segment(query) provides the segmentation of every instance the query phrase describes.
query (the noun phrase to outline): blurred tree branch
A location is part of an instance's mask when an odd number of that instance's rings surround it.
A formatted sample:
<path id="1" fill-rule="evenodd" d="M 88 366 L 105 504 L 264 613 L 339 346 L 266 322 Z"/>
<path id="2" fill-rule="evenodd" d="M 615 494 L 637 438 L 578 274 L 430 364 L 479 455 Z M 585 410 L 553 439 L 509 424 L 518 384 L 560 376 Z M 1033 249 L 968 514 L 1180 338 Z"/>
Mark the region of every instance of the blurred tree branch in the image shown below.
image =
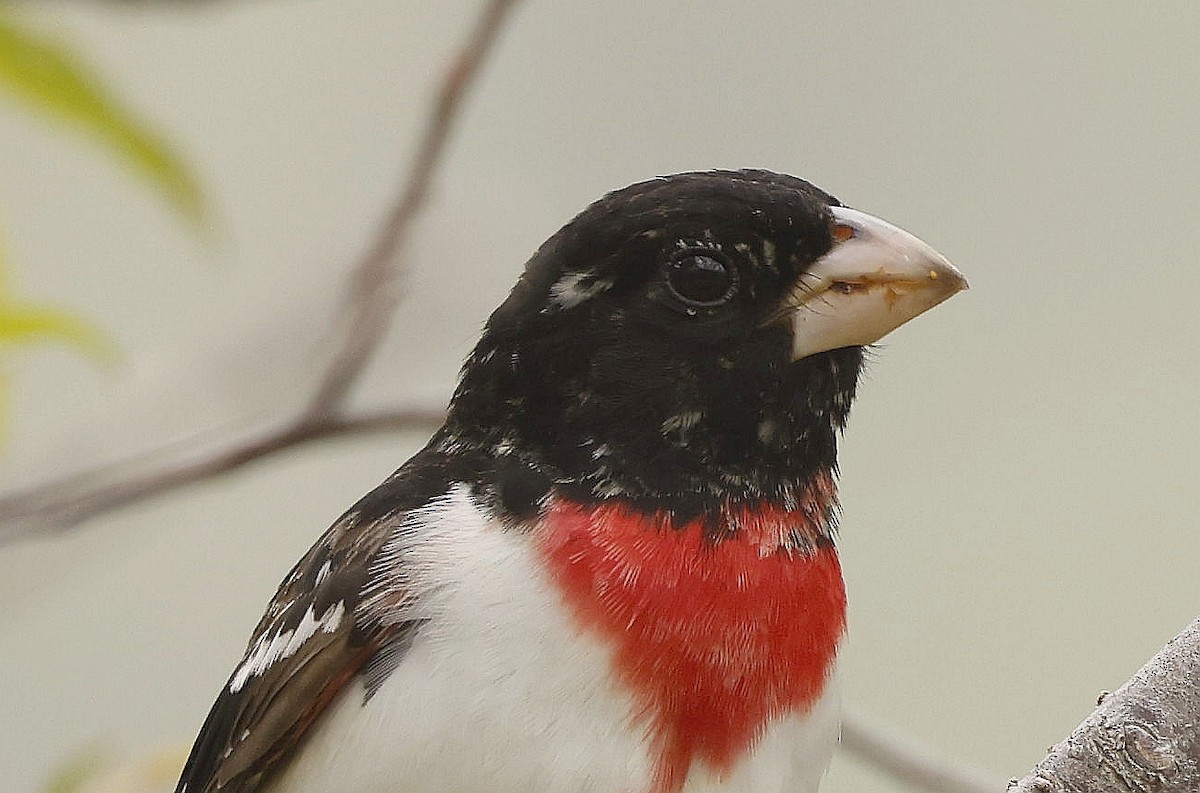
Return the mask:
<path id="1" fill-rule="evenodd" d="M 446 72 L 417 147 L 413 165 L 380 231 L 350 274 L 348 291 L 339 321 L 340 340 L 307 408 L 299 416 L 272 426 L 217 441 L 202 438 L 189 448 L 171 447 L 0 496 L 0 544 L 36 534 L 64 529 L 94 516 L 180 486 L 232 470 L 267 455 L 316 439 L 371 430 L 429 428 L 440 422 L 441 408 L 423 405 L 397 405 L 374 414 L 347 414 L 347 394 L 362 374 L 388 328 L 398 300 L 397 282 L 403 267 L 402 250 L 413 221 L 426 203 L 429 187 L 460 114 L 463 101 L 499 35 L 516 0 L 489 0 L 484 6 L 473 29 Z"/>
<path id="2" fill-rule="evenodd" d="M 442 159 L 467 92 L 481 71 L 481 67 L 516 0 L 489 0 L 485 5 L 472 33 L 451 64 L 442 81 L 433 109 L 419 143 L 413 165 L 401 193 L 389 213 L 383 228 L 351 275 L 351 286 L 345 309 L 348 322 L 343 341 L 301 422 L 319 422 L 339 412 L 350 388 L 355 383 L 377 348 L 389 324 L 398 300 L 397 280 L 400 269 L 398 255 L 414 219 L 425 204 L 430 183 Z"/>
<path id="3" fill-rule="evenodd" d="M 876 767 L 891 778 L 917 789 L 935 793 L 996 793 L 1003 782 L 997 777 L 963 765 L 949 762 L 946 758 L 932 754 L 929 750 L 904 737 L 893 727 L 875 720 L 860 712 L 847 708 L 843 714 L 841 740 L 841 748 Z"/>
<path id="4" fill-rule="evenodd" d="M 333 437 L 392 431 L 436 428 L 444 417 L 441 405 L 399 405 L 381 411 L 346 414 L 339 411 L 322 418 L 307 417 L 212 439 L 201 438 L 184 445 L 151 451 L 140 456 L 35 486 L 0 497 L 0 545 L 30 536 L 65 530 L 88 519 L 172 489 L 225 473 L 262 458 L 310 442 Z"/>

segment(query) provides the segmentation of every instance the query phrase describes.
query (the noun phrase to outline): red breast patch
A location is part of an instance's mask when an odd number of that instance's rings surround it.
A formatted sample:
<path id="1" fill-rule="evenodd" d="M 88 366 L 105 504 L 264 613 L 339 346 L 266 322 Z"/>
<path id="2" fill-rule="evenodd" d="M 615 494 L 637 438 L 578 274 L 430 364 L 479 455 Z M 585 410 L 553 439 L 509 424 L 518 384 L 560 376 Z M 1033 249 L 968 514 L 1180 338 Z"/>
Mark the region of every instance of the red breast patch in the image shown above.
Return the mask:
<path id="1" fill-rule="evenodd" d="M 731 531 L 715 541 L 700 520 L 676 527 L 666 513 L 644 513 L 617 502 L 584 506 L 559 500 L 551 504 L 536 540 L 543 559 L 577 620 L 615 646 L 613 674 L 634 693 L 640 709 L 632 717 L 646 726 L 657 755 L 652 793 L 674 793 L 682 788 L 692 761 L 699 758 L 718 773 L 727 773 L 773 719 L 807 710 L 821 693 L 845 625 L 845 593 L 837 553 L 830 543 L 797 548 L 785 538 L 813 539 L 825 528 L 812 525 L 822 511 L 809 504 L 795 511 L 763 507 L 728 512 L 724 519 Z M 820 490 L 832 500 L 832 481 Z"/>

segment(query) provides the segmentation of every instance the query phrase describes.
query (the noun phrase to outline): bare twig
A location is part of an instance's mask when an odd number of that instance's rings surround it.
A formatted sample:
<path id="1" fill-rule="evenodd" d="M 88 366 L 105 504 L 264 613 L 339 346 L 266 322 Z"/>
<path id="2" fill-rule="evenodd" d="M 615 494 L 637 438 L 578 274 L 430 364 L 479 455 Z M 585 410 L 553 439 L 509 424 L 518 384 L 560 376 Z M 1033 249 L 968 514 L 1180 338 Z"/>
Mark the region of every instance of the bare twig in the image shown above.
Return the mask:
<path id="1" fill-rule="evenodd" d="M 1200 789 L 1200 665 L 1200 619 L 1196 620 L 1162 649 L 1116 692 L 1102 697 L 1098 707 L 1067 739 L 1052 748 L 1046 757 L 1024 778 L 1011 781 L 1009 793 L 1194 793 Z"/>
<path id="2" fill-rule="evenodd" d="M 848 710 L 843 716 L 841 747 L 869 764 L 878 768 L 894 779 L 930 793 L 997 793 L 1003 786 L 1002 780 L 978 770 L 952 763 L 902 737 L 884 725 L 860 713 Z"/>
<path id="3" fill-rule="evenodd" d="M 358 434 L 435 428 L 444 417 L 440 405 L 415 405 L 347 416 L 337 415 L 323 421 L 296 421 L 257 428 L 212 440 L 204 438 L 143 454 L 136 458 L 104 466 L 0 497 L 0 545 L 32 535 L 64 530 L 96 516 L 186 484 L 194 483 L 235 469 L 268 456 L 312 441 Z"/>
<path id="4" fill-rule="evenodd" d="M 398 299 L 397 278 L 400 269 L 398 257 L 413 219 L 425 202 L 433 175 L 441 160 L 454 125 L 459 116 L 464 95 L 480 71 L 480 67 L 495 41 L 515 0 L 489 0 L 478 20 L 471 36 L 452 64 L 443 81 L 418 147 L 407 182 L 370 249 L 355 268 L 347 301 L 351 311 L 346 335 L 308 408 L 308 416 L 319 419 L 337 410 L 378 346 L 390 322 Z"/>
<path id="5" fill-rule="evenodd" d="M 445 74 L 418 145 L 413 164 L 384 225 L 350 275 L 350 291 L 338 321 L 345 333 L 307 408 L 296 418 L 220 440 L 164 449 L 0 497 L 0 544 L 73 526 L 89 518 L 148 497 L 231 470 L 268 455 L 318 438 L 388 429 L 427 428 L 441 419 L 441 408 L 399 406 L 378 413 L 347 415 L 345 399 L 377 348 L 395 312 L 398 297 L 396 285 L 400 262 L 398 256 L 412 223 L 425 202 L 434 175 L 441 162 L 468 89 L 478 75 L 516 0 L 487 0 L 472 31 Z"/>

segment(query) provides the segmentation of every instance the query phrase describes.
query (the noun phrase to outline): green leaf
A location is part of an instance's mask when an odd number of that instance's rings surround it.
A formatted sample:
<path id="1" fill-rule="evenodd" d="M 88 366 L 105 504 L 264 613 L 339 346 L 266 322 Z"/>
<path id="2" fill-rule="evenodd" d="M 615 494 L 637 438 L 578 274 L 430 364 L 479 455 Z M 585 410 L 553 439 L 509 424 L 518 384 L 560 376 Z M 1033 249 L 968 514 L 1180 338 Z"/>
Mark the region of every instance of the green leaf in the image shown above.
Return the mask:
<path id="1" fill-rule="evenodd" d="M 54 341 L 72 346 L 102 363 L 114 363 L 118 357 L 116 345 L 109 336 L 93 323 L 70 311 L 48 305 L 36 304 L 13 298 L 9 281 L 4 238 L 0 234 L 0 345 L 21 345 L 44 341 Z"/>
<path id="2" fill-rule="evenodd" d="M 78 315 L 59 308 L 16 300 L 11 295 L 7 275 L 4 241 L 0 235 L 0 365 L 7 346 L 25 345 L 45 341 L 54 341 L 72 346 L 104 364 L 112 364 L 119 359 L 117 348 L 112 339 L 95 325 Z M 3 439 L 8 412 L 10 391 L 8 373 L 0 368 L 0 441 Z M 59 780 L 65 785 L 75 778 L 68 775 Z"/>
<path id="3" fill-rule="evenodd" d="M 73 313 L 52 307 L 22 303 L 0 303 L 0 343 L 11 344 L 26 344 L 39 341 L 55 341 L 69 345 L 104 363 L 113 363 L 117 357 L 116 348 L 111 339 L 92 323 Z"/>
<path id="4" fill-rule="evenodd" d="M 124 161 L 126 165 L 154 185 L 187 220 L 199 226 L 204 219 L 205 211 L 203 196 L 196 179 L 178 154 L 152 127 L 118 102 L 108 91 L 99 76 L 77 58 L 70 46 L 34 33 L 15 23 L 4 4 L 0 2 L 0 86 L 36 110 L 89 133 Z"/>

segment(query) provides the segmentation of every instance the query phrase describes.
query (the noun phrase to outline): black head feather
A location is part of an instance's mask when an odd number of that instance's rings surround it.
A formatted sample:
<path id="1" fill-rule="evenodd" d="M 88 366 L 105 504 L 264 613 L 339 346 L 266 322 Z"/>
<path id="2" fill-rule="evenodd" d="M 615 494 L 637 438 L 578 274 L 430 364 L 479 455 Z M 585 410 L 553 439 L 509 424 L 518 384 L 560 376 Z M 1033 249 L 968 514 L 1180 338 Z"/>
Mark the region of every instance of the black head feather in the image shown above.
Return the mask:
<path id="1" fill-rule="evenodd" d="M 508 299 L 490 318 L 482 338 L 465 365 L 447 426 L 435 444 L 443 448 L 487 450 L 492 456 L 516 456 L 541 471 L 571 497 L 584 500 L 620 497 L 685 513 L 703 512 L 718 503 L 768 501 L 787 503 L 814 474 L 835 467 L 837 430 L 844 424 L 862 363 L 861 348 L 838 349 L 792 362 L 791 324 L 779 320 L 804 270 L 833 246 L 831 208 L 838 200 L 800 179 L 762 171 L 683 173 L 640 183 L 607 195 L 583 211 L 537 250 Z"/>

